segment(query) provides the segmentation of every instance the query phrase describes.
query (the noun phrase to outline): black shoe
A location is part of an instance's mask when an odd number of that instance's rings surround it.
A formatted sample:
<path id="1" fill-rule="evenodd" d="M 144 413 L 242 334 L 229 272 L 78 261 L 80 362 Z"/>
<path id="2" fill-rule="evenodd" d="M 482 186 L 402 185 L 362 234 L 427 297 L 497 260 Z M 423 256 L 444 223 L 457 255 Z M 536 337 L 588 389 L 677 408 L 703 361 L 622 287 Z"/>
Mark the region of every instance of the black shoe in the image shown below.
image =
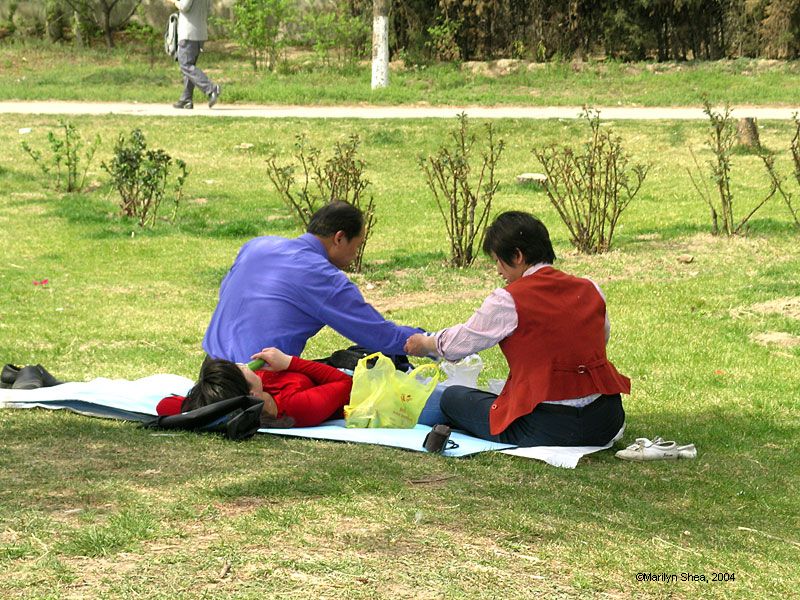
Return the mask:
<path id="1" fill-rule="evenodd" d="M 191 100 L 179 100 L 172 105 L 172 106 L 177 109 L 193 109 L 193 101 Z"/>
<path id="2" fill-rule="evenodd" d="M 39 370 L 43 384 L 43 387 L 50 387 L 62 384 L 63 382 L 57 379 L 45 369 L 42 365 L 39 364 L 34 366 Z"/>
<path id="3" fill-rule="evenodd" d="M 210 109 L 216 104 L 221 93 L 221 88 L 218 84 L 214 86 L 212 91 L 209 95 L 208 105 Z"/>
<path id="4" fill-rule="evenodd" d="M 37 366 L 28 365 L 20 369 L 15 381 L 12 386 L 12 389 L 21 389 L 26 390 L 35 389 L 45 386 L 42 377 L 42 373 Z"/>
<path id="5" fill-rule="evenodd" d="M 16 380 L 21 367 L 11 364 L 7 364 L 3 366 L 0 376 L 0 388 L 11 388 Z"/>

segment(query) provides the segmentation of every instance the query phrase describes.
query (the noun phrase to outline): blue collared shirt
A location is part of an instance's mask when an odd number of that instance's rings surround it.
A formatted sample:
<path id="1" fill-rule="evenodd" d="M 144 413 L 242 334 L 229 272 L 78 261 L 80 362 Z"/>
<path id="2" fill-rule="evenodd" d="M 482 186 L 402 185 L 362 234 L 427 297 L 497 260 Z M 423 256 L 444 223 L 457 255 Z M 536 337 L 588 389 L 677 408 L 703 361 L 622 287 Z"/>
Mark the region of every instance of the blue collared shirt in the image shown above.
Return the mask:
<path id="1" fill-rule="evenodd" d="M 247 363 L 253 354 L 267 347 L 275 347 L 288 354 L 300 356 L 309 338 L 326 325 L 359 345 L 388 354 L 402 354 L 405 340 L 422 329 L 400 326 L 383 318 L 379 312 L 366 302 L 358 289 L 341 270 L 330 262 L 322 242 L 316 236 L 306 233 L 294 239 L 269 236 L 256 238 L 243 245 L 233 265 L 221 284 L 218 302 L 203 341 L 203 348 L 209 356 Z"/>

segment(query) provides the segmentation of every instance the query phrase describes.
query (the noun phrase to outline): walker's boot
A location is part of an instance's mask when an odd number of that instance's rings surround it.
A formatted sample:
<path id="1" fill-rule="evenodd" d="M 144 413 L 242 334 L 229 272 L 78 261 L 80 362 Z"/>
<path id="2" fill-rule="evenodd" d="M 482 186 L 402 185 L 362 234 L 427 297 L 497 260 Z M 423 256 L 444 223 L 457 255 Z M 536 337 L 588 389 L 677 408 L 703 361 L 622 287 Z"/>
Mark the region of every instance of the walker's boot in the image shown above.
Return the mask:
<path id="1" fill-rule="evenodd" d="M 209 97 L 208 104 L 209 108 L 212 108 L 217 102 L 221 93 L 221 86 L 217 84 L 214 87 L 208 97 Z"/>

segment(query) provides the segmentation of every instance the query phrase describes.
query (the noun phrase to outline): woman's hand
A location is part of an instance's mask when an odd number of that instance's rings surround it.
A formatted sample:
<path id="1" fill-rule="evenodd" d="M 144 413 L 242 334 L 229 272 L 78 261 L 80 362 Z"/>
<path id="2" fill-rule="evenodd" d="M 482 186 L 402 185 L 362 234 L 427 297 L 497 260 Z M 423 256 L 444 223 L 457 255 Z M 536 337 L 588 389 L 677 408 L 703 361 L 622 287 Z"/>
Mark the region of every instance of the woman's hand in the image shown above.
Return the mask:
<path id="1" fill-rule="evenodd" d="M 273 347 L 263 349 L 261 352 L 252 355 L 251 359 L 261 359 L 265 361 L 264 370 L 275 372 L 286 370 L 290 365 L 292 357 Z"/>
<path id="2" fill-rule="evenodd" d="M 435 337 L 422 334 L 414 334 L 408 338 L 404 346 L 405 353 L 414 356 L 424 357 L 437 355 L 436 342 Z"/>

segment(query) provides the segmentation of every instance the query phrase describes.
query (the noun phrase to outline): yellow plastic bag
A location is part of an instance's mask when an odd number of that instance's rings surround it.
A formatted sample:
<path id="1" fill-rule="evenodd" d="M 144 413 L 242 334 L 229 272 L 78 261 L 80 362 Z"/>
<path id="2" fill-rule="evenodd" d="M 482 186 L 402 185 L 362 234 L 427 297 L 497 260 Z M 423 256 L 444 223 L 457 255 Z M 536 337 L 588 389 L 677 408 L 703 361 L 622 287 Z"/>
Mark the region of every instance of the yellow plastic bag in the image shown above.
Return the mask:
<path id="1" fill-rule="evenodd" d="M 420 414 L 439 379 L 439 371 L 437 365 L 431 364 L 418 367 L 407 373 L 396 370 L 394 363 L 387 357 L 380 353 L 376 353 L 359 360 L 354 372 L 350 403 L 344 407 L 345 420 L 347 428 L 413 428 L 416 424 Z M 430 370 L 432 378 L 426 383 L 418 379 L 419 374 Z M 377 356 L 376 364 L 371 368 L 367 368 L 367 362 Z"/>

